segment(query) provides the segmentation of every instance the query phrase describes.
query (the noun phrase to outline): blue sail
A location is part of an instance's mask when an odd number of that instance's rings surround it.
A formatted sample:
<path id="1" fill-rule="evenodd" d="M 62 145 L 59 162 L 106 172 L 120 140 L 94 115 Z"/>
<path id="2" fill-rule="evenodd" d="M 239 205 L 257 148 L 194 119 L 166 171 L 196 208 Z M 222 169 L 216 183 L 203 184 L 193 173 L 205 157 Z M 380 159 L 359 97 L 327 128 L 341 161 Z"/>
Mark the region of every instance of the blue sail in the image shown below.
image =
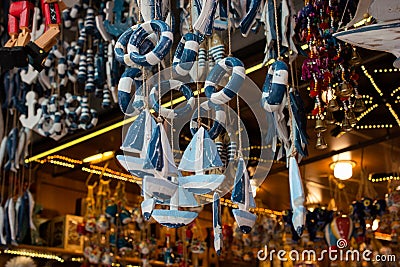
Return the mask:
<path id="1" fill-rule="evenodd" d="M 164 128 L 162 124 L 158 123 L 154 130 L 147 150 L 147 154 L 144 162 L 143 169 L 153 169 L 158 176 L 163 177 L 174 176 L 174 177 L 178 176 L 178 172 L 175 163 L 171 147 L 167 136 Z"/>
<path id="2" fill-rule="evenodd" d="M 214 169 L 224 166 L 221 160 L 216 146 L 214 142 L 210 137 L 207 131 L 202 127 L 200 127 L 185 150 L 182 157 L 181 161 L 179 165 L 179 170 L 182 170 L 196 173 Z"/>
<path id="3" fill-rule="evenodd" d="M 252 192 L 248 174 L 245 162 L 243 158 L 239 158 L 236 172 L 235 177 L 234 186 L 231 197 L 232 202 L 239 204 L 247 205 L 252 208 L 256 207 L 254 198 Z"/>
<path id="4" fill-rule="evenodd" d="M 178 192 L 178 203 L 179 207 L 198 207 L 199 205 L 195 198 L 193 193 L 190 192 L 186 189 L 181 186 L 179 186 L 178 189 L 177 194 Z"/>
<path id="5" fill-rule="evenodd" d="M 153 130 L 156 126 L 156 122 L 147 108 L 140 113 L 136 119 L 130 126 L 127 132 L 124 140 L 121 146 L 121 150 L 129 152 L 140 153 L 146 152 L 148 145 L 148 140 L 151 138 Z"/>
<path id="6" fill-rule="evenodd" d="M 232 202 L 244 204 L 245 202 L 245 180 L 244 182 L 245 176 L 244 171 L 248 171 L 244 169 L 246 168 L 245 167 L 244 161 L 241 157 L 238 162 L 235 178 L 234 183 L 234 187 L 232 192 L 231 197 Z"/>
<path id="7" fill-rule="evenodd" d="M 162 171 L 164 164 L 163 147 L 162 149 L 161 134 L 160 127 L 163 127 L 159 124 L 155 127 L 150 140 L 146 156 L 143 167 L 145 169 L 154 169 L 158 171 Z"/>

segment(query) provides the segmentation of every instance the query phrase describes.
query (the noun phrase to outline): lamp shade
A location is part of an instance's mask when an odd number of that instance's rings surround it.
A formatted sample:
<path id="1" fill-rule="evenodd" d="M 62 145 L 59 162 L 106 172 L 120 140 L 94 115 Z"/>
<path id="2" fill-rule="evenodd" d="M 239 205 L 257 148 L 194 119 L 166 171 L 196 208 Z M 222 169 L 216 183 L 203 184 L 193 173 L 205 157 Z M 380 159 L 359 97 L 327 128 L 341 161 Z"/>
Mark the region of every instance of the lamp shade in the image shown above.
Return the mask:
<path id="1" fill-rule="evenodd" d="M 334 177 L 339 179 L 342 180 L 346 180 L 351 178 L 353 173 L 353 170 L 352 170 L 355 165 L 355 162 L 353 161 L 347 160 L 345 161 L 338 161 L 331 164 L 331 168 L 333 169 L 334 173 Z"/>

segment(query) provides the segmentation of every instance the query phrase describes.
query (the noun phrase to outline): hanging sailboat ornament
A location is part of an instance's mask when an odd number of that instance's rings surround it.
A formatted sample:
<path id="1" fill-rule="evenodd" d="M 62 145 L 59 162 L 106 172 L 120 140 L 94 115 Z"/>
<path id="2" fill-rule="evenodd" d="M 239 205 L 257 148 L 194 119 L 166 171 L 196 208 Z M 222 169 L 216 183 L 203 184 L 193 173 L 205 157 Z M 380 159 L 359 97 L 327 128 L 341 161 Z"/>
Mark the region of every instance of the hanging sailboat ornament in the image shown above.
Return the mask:
<path id="1" fill-rule="evenodd" d="M 121 147 L 121 150 L 136 153 L 140 153 L 140 158 L 144 158 L 146 154 L 148 145 L 152 135 L 153 130 L 156 126 L 156 123 L 149 110 L 148 109 L 144 109 L 130 126 L 127 132 L 124 140 Z"/>
<path id="2" fill-rule="evenodd" d="M 232 210 L 235 219 L 241 231 L 246 234 L 250 232 L 255 223 L 257 216 L 249 211 L 250 208 L 256 208 L 255 203 L 251 188 L 249 177 L 244 159 L 241 156 L 238 160 L 238 163 L 235 177 L 234 186 L 232 193 L 231 200 L 240 207 Z"/>
<path id="3" fill-rule="evenodd" d="M 220 158 L 217 148 L 215 144 L 204 127 L 200 127 L 195 134 L 187 147 L 184 152 L 180 163 L 178 169 L 184 171 L 199 173 L 203 173 L 208 170 L 219 168 L 223 166 L 223 164 Z"/>
<path id="4" fill-rule="evenodd" d="M 356 46 L 362 47 L 366 49 L 382 51 L 388 52 L 394 54 L 397 58 L 393 64 L 395 68 L 400 68 L 400 49 L 398 44 L 398 40 L 400 37 L 400 18 L 399 5 L 398 1 L 384 0 L 361 0 L 358 4 L 356 13 L 351 22 L 347 24 L 347 28 L 351 27 L 355 24 L 363 19 L 365 14 L 369 14 L 379 22 L 375 24 L 355 28 L 350 30 L 338 32 L 332 35 L 338 39 Z"/>
<path id="5" fill-rule="evenodd" d="M 144 176 L 155 176 L 155 169 L 144 168 L 145 160 L 147 153 L 150 141 L 157 125 L 154 119 L 147 108 L 142 111 L 138 117 L 131 125 L 128 130 L 122 145 L 121 150 L 128 152 L 139 153 L 139 157 L 132 156 L 126 155 L 117 155 L 116 157 L 120 164 L 128 171 L 133 175 L 140 178 L 144 178 Z"/>
<path id="6" fill-rule="evenodd" d="M 289 156 L 289 181 L 291 201 L 291 206 L 293 211 L 292 222 L 295 229 L 298 235 L 301 236 L 305 226 L 306 212 L 304 205 L 305 200 L 305 196 L 303 186 L 301 179 L 300 172 L 297 162 L 296 158 L 293 156 Z"/>
<path id="7" fill-rule="evenodd" d="M 250 3 L 249 7 L 247 12 L 241 21 L 239 25 L 241 32 L 243 37 L 247 37 L 255 21 L 257 13 L 260 7 L 262 1 L 260 0 L 251 0 Z"/>
<path id="8" fill-rule="evenodd" d="M 192 193 L 189 192 L 179 184 L 179 180 L 180 176 L 175 165 L 171 148 L 166 134 L 164 128 L 160 122 L 156 127 L 149 145 L 147 156 L 144 165 L 144 169 L 151 168 L 155 169 L 155 177 L 144 176 L 143 185 L 143 194 L 147 197 L 142 206 L 142 212 L 147 217 L 152 216 L 156 221 L 165 226 L 172 228 L 177 228 L 190 223 L 199 215 L 195 212 L 179 210 L 179 207 L 190 205 L 191 206 L 199 206 L 194 198 Z M 154 209 L 154 202 L 150 198 L 155 199 L 159 204 L 168 205 L 171 209 L 165 210 L 155 209 L 151 211 L 152 206 Z M 205 185 L 201 182 L 201 186 Z"/>
<path id="9" fill-rule="evenodd" d="M 221 217 L 221 213 L 220 198 L 218 193 L 214 191 L 213 202 L 213 221 L 214 241 L 214 247 L 217 254 L 218 255 L 222 254 L 221 253 L 223 239 L 222 228 Z"/>
<path id="10" fill-rule="evenodd" d="M 216 0 L 206 0 L 201 3 L 200 2 L 202 1 L 196 1 L 197 3 L 196 7 L 201 9 L 201 11 L 193 25 L 193 29 L 200 33 L 202 35 L 211 35 L 213 30 L 214 18 L 216 11 L 218 1 Z"/>

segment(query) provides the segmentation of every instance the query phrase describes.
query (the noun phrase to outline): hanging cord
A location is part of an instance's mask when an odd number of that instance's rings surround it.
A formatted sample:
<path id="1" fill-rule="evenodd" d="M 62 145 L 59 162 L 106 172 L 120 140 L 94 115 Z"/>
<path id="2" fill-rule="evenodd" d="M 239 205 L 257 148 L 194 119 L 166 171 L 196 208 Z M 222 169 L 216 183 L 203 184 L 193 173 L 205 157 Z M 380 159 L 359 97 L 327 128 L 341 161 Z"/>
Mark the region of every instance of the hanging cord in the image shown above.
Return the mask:
<path id="1" fill-rule="evenodd" d="M 157 4 L 154 4 L 154 19 L 157 20 L 158 20 L 157 8 Z"/>
<path id="2" fill-rule="evenodd" d="M 276 31 L 277 47 L 278 56 L 277 58 L 278 60 L 281 56 L 280 49 L 280 42 L 279 29 L 278 22 L 277 5 L 276 0 L 273 0 L 274 8 L 275 27 Z"/>
<path id="3" fill-rule="evenodd" d="M 161 67 L 159 62 L 158 64 L 158 74 L 157 72 L 158 78 L 158 97 L 159 107 L 158 114 L 158 118 L 161 119 L 161 112 L 162 108 L 161 101 Z"/>
<path id="4" fill-rule="evenodd" d="M 142 70 L 142 85 L 144 93 L 145 102 L 145 106 L 147 109 L 148 105 L 148 93 L 149 95 L 146 79 L 147 79 L 146 70 L 145 72 L 145 68 L 143 65 Z"/>
<path id="5" fill-rule="evenodd" d="M 138 0 L 138 14 L 139 12 L 138 17 L 138 24 L 142 23 L 142 19 L 141 8 L 141 0 Z"/>
<path id="6" fill-rule="evenodd" d="M 192 0 L 189 0 L 188 12 L 190 17 L 189 26 L 189 32 L 191 32 L 192 34 L 193 30 L 193 23 L 192 8 L 193 8 L 192 5 Z"/>
<path id="7" fill-rule="evenodd" d="M 287 86 L 287 97 L 289 116 L 289 126 L 290 134 L 291 150 L 291 156 L 296 156 L 297 152 L 295 145 L 294 131 L 293 126 L 293 111 L 291 107 L 290 90 L 290 86 Z M 294 87 L 294 73 L 292 63 L 289 63 L 291 74 L 292 86 L 293 88 L 291 89 L 295 90 Z"/>
<path id="8" fill-rule="evenodd" d="M 228 20 L 228 57 L 231 57 L 232 55 L 232 51 L 231 28 L 232 27 L 231 22 L 231 12 L 229 10 L 230 5 L 230 1 L 228 0 L 227 3 Z"/>
<path id="9" fill-rule="evenodd" d="M 239 95 L 236 96 L 237 104 L 237 116 L 238 134 L 238 157 L 243 157 L 242 150 L 242 142 L 241 125 L 240 107 L 239 99 Z"/>
<path id="10" fill-rule="evenodd" d="M 338 31 L 340 29 L 343 22 L 344 17 L 346 13 L 347 7 L 349 3 L 349 0 L 347 0 L 345 7 L 343 11 L 343 12 L 340 22 L 338 24 L 338 29 L 337 27 Z"/>

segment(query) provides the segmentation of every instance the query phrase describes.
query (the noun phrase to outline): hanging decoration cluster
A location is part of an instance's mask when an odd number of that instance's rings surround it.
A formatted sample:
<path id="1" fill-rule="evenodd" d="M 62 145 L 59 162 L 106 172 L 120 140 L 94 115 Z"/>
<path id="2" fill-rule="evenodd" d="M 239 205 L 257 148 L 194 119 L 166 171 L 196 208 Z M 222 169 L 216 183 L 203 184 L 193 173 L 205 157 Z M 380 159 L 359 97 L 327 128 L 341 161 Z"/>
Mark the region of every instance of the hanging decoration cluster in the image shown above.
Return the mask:
<path id="1" fill-rule="evenodd" d="M 296 32 L 296 37 L 300 42 L 308 47 L 308 54 L 302 65 L 302 80 L 309 82 L 309 86 L 310 90 L 309 95 L 315 101 L 315 105 L 312 111 L 312 115 L 316 116 L 316 120 L 315 131 L 318 137 L 316 149 L 326 149 L 327 145 L 323 138 L 323 134 L 327 129 L 326 124 L 331 125 L 335 124 L 340 125 L 343 132 L 350 132 L 358 121 L 356 114 L 365 111 L 366 107 L 362 96 L 359 92 L 358 83 L 359 76 L 356 71 L 362 60 L 357 52 L 355 47 L 336 39 L 333 35 L 341 26 L 343 22 L 355 9 L 355 3 L 352 1 L 347 1 L 346 5 L 337 1 L 315 1 L 311 0 L 305 2 L 305 6 L 300 10 L 297 17 Z M 343 118 L 341 122 L 337 123 L 337 118 Z M 343 110 L 344 114 L 340 112 L 342 114 L 337 114 L 339 110 Z"/>

